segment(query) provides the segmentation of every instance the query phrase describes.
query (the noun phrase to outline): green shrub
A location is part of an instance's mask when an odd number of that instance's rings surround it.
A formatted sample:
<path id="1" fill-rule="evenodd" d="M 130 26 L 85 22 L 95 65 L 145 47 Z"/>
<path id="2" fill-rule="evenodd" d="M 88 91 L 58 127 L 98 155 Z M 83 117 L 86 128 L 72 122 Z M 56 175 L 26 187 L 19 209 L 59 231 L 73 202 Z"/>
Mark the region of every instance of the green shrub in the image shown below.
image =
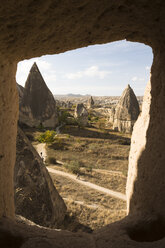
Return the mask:
<path id="1" fill-rule="evenodd" d="M 67 118 L 72 116 L 70 114 L 68 111 L 64 110 L 65 111 L 61 111 L 61 113 L 59 117 L 59 122 L 62 123 L 67 123 Z"/>
<path id="2" fill-rule="evenodd" d="M 89 113 L 88 116 L 88 120 L 91 121 L 92 117 Z"/>
<path id="3" fill-rule="evenodd" d="M 72 161 L 68 164 L 65 164 L 64 167 L 72 173 L 77 174 L 81 173 L 80 172 L 80 163 L 77 161 Z"/>
<path id="4" fill-rule="evenodd" d="M 40 135 L 37 139 L 40 143 L 50 143 L 54 142 L 56 133 L 57 132 L 48 130 L 46 131 Z"/>

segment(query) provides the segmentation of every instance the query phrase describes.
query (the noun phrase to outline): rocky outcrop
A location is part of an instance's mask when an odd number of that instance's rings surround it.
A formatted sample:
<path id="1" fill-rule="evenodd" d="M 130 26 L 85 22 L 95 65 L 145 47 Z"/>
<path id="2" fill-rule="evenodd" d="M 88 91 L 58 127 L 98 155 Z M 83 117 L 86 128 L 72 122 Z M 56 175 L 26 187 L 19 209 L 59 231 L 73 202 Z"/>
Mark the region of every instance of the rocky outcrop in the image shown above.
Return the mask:
<path id="1" fill-rule="evenodd" d="M 94 107 L 94 103 L 95 104 L 93 99 L 92 96 L 88 99 L 87 107 L 89 108 L 89 109 Z"/>
<path id="2" fill-rule="evenodd" d="M 83 103 L 79 104 L 77 104 L 75 110 L 74 116 L 78 123 L 83 126 L 86 126 L 88 122 L 88 112 L 85 107 Z"/>
<path id="3" fill-rule="evenodd" d="M 25 84 L 24 93 L 22 99 L 20 103 L 19 120 L 20 122 L 32 127 L 33 126 L 38 126 L 41 124 L 45 127 L 54 127 L 56 126 L 58 122 L 58 118 L 55 99 L 54 98 L 51 92 L 48 88 L 38 68 L 36 63 L 34 63 L 30 71 L 27 79 Z"/>
<path id="4" fill-rule="evenodd" d="M 16 161 L 14 174 L 15 202 L 15 208 L 16 214 L 21 215 L 30 220 L 42 226 L 57 227 L 63 220 L 66 212 L 66 208 L 65 204 L 63 200 L 57 191 L 51 179 L 47 170 L 40 157 L 29 141 L 28 139 L 20 128 L 18 128 L 17 140 Z"/>
<path id="5" fill-rule="evenodd" d="M 115 110 L 114 116 L 114 120 L 113 129 L 122 132 L 131 133 L 133 129 L 133 126 L 138 117 L 139 113 L 140 113 L 139 106 L 137 99 L 130 85 L 128 85 L 124 91 L 119 101 Z"/>
<path id="6" fill-rule="evenodd" d="M 25 90 L 23 86 L 22 86 L 17 83 L 17 88 L 19 96 L 19 103 L 21 103 L 24 93 L 24 89 Z"/>

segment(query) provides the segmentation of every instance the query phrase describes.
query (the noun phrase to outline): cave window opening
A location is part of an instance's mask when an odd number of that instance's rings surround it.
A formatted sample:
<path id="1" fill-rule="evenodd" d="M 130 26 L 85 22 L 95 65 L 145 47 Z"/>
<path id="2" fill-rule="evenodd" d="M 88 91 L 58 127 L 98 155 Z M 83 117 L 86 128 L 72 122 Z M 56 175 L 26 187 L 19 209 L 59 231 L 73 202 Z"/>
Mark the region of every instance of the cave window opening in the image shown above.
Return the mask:
<path id="1" fill-rule="evenodd" d="M 149 79 L 149 74 L 152 61 L 152 53 L 150 48 L 142 44 L 123 41 L 87 47 L 57 55 L 49 55 L 20 62 L 18 68 L 16 77 L 18 85 L 20 110 L 19 119 L 19 124 L 32 144 L 38 152 L 41 159 L 47 167 L 54 184 L 67 206 L 67 212 L 64 219 L 64 223 L 70 230 L 75 231 L 79 229 L 89 232 L 122 218 L 126 215 L 126 203 L 125 190 L 128 166 L 128 160 L 132 127 L 128 119 L 114 125 L 116 107 L 120 97 L 125 88 L 132 88 L 137 97 L 141 112 L 141 109 L 145 86 Z M 41 216 L 34 217 L 34 213 L 30 207 L 26 217 L 30 219 L 38 224 L 50 226 L 57 222 L 52 216 L 52 202 L 48 199 L 49 204 L 43 203 L 43 209 L 47 215 L 46 220 Z M 21 207 L 21 191 L 16 187 L 15 192 L 15 203 L 17 212 L 17 201 L 19 201 L 19 209 L 18 214 L 23 215 L 23 204 Z M 29 175 L 24 175 L 25 182 L 35 185 L 33 178 Z M 32 156 L 31 151 L 25 150 L 25 156 L 28 156 L 27 163 Z M 37 196 L 28 192 L 28 201 Z M 116 197 L 110 196 L 110 190 L 117 192 Z M 35 163 L 31 169 L 39 174 Z M 53 93 L 55 101 L 50 97 L 49 90 Z M 22 171 L 27 164 L 22 161 Z M 93 185 L 103 187 L 96 190 Z M 76 223 L 73 228 L 68 222 Z M 46 196 L 45 187 L 42 194 Z M 104 193 L 104 187 L 109 193 Z M 70 178 L 66 173 L 71 174 Z"/>

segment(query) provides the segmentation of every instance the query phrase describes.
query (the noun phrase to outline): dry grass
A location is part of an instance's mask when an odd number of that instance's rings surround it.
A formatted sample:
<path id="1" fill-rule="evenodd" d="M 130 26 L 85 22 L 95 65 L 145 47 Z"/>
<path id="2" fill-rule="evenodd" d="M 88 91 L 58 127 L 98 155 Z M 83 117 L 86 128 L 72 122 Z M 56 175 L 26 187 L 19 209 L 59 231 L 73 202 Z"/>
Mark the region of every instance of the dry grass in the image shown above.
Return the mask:
<path id="1" fill-rule="evenodd" d="M 87 187 L 85 187 L 67 178 L 56 175 L 50 174 L 56 187 L 60 194 L 65 200 L 67 207 L 68 211 L 68 215 L 74 217 L 78 223 L 80 223 L 85 226 L 87 226 L 94 230 L 102 227 L 108 224 L 116 221 L 126 216 L 126 204 L 124 201 L 113 198 L 105 194 L 96 191 Z M 67 226 L 68 229 L 74 230 L 72 225 L 72 228 Z M 80 200 L 80 203 L 76 202 Z"/>
<path id="2" fill-rule="evenodd" d="M 85 206 L 72 202 L 74 201 L 67 202 L 69 201 L 65 201 L 68 209 L 68 212 L 75 216 L 76 216 L 77 221 L 82 224 L 89 227 L 93 230 L 95 230 L 107 225 L 111 223 L 119 220 L 125 217 L 126 215 L 126 210 L 124 209 L 117 210 L 117 209 L 110 210 L 103 207 L 100 207 L 95 209 Z"/>
<path id="3" fill-rule="evenodd" d="M 107 134 L 95 128 L 79 128 L 72 126 L 65 128 L 62 132 L 66 134 L 59 135 L 58 140 L 48 147 L 47 152 L 49 157 L 54 157 L 58 160 L 68 163 L 71 161 L 79 161 L 81 165 L 85 167 L 100 168 L 105 169 L 122 171 L 125 176 L 127 173 L 128 161 L 129 145 L 130 139 L 124 135 L 122 137 L 120 133 L 114 133 L 107 130 Z"/>
<path id="4" fill-rule="evenodd" d="M 112 190 L 120 192 L 125 194 L 126 180 L 126 176 L 121 175 L 123 174 L 106 173 L 102 173 L 95 171 L 93 171 L 90 173 L 85 172 L 82 177 L 83 178 L 88 181 L 89 181 L 98 185 Z"/>
<path id="5" fill-rule="evenodd" d="M 126 178 L 128 165 L 128 159 L 130 136 L 125 134 L 117 133 L 109 129 L 100 129 L 100 125 L 96 123 L 95 127 L 83 128 L 79 128 L 75 126 L 67 126 L 63 128 L 62 132 L 51 145 L 47 145 L 47 156 L 61 161 L 67 165 L 73 162 L 77 162 L 81 165 L 80 172 L 80 176 L 86 180 L 109 189 L 124 193 L 125 191 Z M 64 224 L 60 227 L 66 229 L 73 231 L 83 230 L 88 232 L 92 229 L 96 229 L 123 218 L 126 214 L 126 203 L 121 200 L 116 199 L 87 187 L 85 187 L 67 178 L 56 175 L 51 175 L 57 189 L 65 201 L 68 209 L 68 212 Z M 61 165 L 52 165 L 57 169 L 66 171 L 65 167 Z M 29 135 L 37 136 L 41 132 L 33 130 Z M 111 170 L 115 172 L 109 173 L 105 171 L 99 171 L 100 169 L 105 170 Z"/>

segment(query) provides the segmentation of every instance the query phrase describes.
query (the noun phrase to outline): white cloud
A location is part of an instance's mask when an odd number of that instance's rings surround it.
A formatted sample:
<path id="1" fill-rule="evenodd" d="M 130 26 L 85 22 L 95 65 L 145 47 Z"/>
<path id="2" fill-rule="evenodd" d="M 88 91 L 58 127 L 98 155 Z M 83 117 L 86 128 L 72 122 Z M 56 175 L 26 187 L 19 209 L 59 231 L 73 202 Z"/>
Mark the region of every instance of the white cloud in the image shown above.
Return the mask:
<path id="1" fill-rule="evenodd" d="M 29 72 L 34 62 L 36 62 L 40 71 L 43 76 L 44 80 L 45 78 L 46 83 L 52 81 L 56 81 L 56 72 L 50 63 L 46 61 L 42 58 L 32 58 L 34 59 L 26 60 L 22 61 L 18 63 L 17 69 L 16 80 L 18 84 L 24 85 L 25 82 L 27 78 Z"/>
<path id="2" fill-rule="evenodd" d="M 103 79 L 108 75 L 112 73 L 111 71 L 101 70 L 100 70 L 98 66 L 92 66 L 88 68 L 83 71 L 79 71 L 74 73 L 69 73 L 65 75 L 66 78 L 71 79 L 79 79 L 85 76 L 88 77 L 100 77 L 98 78 Z"/>
<path id="3" fill-rule="evenodd" d="M 69 73 L 65 75 L 66 78 L 71 79 L 78 79 L 83 77 L 83 72 L 79 71 L 80 72 L 73 73 Z"/>
<path id="4" fill-rule="evenodd" d="M 138 79 L 137 75 L 136 77 L 135 75 L 131 80 L 134 82 L 136 82 Z"/>
<path id="5" fill-rule="evenodd" d="M 152 68 L 150 66 L 146 66 L 145 68 L 146 70 L 150 70 Z"/>

